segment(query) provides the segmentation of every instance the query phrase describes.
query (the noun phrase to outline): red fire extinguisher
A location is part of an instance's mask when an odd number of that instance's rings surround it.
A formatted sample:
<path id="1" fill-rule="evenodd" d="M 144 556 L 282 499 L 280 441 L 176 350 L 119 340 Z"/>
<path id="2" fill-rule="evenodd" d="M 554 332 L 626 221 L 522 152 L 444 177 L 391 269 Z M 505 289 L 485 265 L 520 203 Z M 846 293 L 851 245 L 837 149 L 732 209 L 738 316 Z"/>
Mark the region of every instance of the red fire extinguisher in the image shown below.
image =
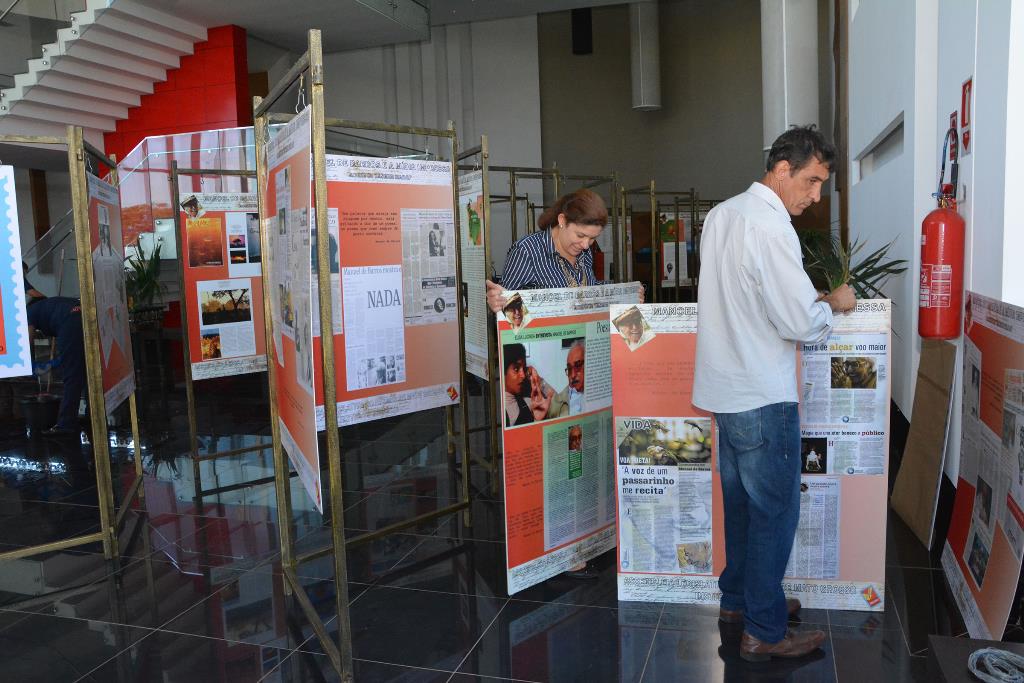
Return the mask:
<path id="1" fill-rule="evenodd" d="M 939 206 L 929 213 L 922 223 L 920 276 L 919 285 L 919 333 L 922 338 L 939 339 L 955 339 L 961 334 L 963 305 L 962 301 L 965 237 L 965 223 L 957 211 L 955 196 L 958 172 L 958 138 L 956 128 L 952 126 L 947 133 L 944 141 L 938 191 L 935 195 Z M 946 158 L 946 145 L 952 140 L 952 159 L 950 184 L 943 184 Z"/>

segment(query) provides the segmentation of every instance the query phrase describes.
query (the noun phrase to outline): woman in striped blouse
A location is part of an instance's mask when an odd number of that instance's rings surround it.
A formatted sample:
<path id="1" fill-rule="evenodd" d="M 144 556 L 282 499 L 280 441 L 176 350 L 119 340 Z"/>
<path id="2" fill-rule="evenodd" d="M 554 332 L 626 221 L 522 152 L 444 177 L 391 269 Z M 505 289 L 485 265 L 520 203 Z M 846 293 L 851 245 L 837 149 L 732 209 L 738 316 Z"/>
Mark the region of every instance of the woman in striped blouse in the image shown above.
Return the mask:
<path id="1" fill-rule="evenodd" d="M 489 308 L 498 314 L 507 302 L 501 295 L 502 289 L 511 291 L 521 289 L 578 287 L 600 284 L 593 273 L 593 254 L 590 248 L 604 228 L 608 215 L 606 205 L 600 196 L 588 189 L 581 189 L 562 197 L 542 213 L 536 222 L 540 230 L 517 241 L 508 252 L 500 286 L 487 280 L 487 297 Z"/>

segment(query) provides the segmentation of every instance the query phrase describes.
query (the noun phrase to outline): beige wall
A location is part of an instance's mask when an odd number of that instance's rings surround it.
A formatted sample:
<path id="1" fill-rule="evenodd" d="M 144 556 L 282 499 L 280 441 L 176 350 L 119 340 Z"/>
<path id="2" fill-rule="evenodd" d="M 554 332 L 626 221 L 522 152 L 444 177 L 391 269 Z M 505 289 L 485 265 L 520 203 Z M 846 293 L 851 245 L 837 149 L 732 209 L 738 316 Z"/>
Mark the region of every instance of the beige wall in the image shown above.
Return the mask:
<path id="1" fill-rule="evenodd" d="M 631 107 L 628 6 L 624 5 L 593 9 L 593 55 L 572 56 L 569 11 L 538 15 L 543 159 L 546 165 L 555 162 L 567 172 L 593 174 L 619 172 L 626 186 L 643 186 L 653 177 L 661 188 L 675 191 L 696 187 L 703 197 L 726 197 L 744 190 L 762 171 L 762 136 L 760 4 L 749 0 L 660 0 L 660 25 L 662 110 L 636 113 Z"/>

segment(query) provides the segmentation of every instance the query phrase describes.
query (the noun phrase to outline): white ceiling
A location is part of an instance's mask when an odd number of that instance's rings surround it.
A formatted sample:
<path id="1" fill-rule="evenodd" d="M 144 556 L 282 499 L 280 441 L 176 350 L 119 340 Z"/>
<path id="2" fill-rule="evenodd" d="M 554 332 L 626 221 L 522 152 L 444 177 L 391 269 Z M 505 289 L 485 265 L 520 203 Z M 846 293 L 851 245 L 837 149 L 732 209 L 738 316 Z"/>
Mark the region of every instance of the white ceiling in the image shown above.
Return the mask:
<path id="1" fill-rule="evenodd" d="M 249 34 L 272 44 L 298 52 L 305 51 L 307 29 L 321 29 L 325 53 L 429 39 L 429 26 L 497 19 L 592 6 L 622 4 L 622 0 L 142 0 L 142 2 L 208 27 L 235 24 L 245 29 Z"/>

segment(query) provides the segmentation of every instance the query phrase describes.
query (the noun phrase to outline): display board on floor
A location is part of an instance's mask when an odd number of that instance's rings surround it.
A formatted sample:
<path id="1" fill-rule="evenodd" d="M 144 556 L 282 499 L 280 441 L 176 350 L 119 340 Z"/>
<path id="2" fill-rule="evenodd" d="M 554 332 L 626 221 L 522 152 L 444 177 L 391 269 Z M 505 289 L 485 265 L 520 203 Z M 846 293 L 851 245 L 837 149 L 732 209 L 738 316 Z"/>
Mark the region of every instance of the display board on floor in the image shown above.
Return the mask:
<path id="1" fill-rule="evenodd" d="M 691 405 L 697 326 L 697 304 L 678 303 L 610 307 L 610 325 L 618 511 L 618 595 L 620 600 L 718 604 L 721 595 L 717 578 L 725 567 L 724 516 L 717 458 L 718 447 L 713 417 Z M 890 363 L 890 301 L 860 301 L 854 314 L 836 317 L 832 335 L 822 344 L 804 346 L 801 353 L 801 469 L 800 520 L 783 587 L 788 595 L 799 598 L 806 607 L 879 611 L 884 607 Z"/>
<path id="2" fill-rule="evenodd" d="M 507 577 L 509 594 L 514 594 L 613 548 L 615 544 L 615 511 L 614 472 L 612 464 L 612 402 L 607 308 L 612 304 L 634 304 L 640 301 L 640 283 L 506 292 L 509 304 L 497 322 L 502 397 Z"/>
<path id="3" fill-rule="evenodd" d="M 966 302 L 962 384 L 963 393 L 960 462 L 955 501 L 942 557 L 942 566 L 971 637 L 1001 640 L 1014 602 L 1024 554 L 1024 378 L 1024 309 L 969 291 Z"/>

